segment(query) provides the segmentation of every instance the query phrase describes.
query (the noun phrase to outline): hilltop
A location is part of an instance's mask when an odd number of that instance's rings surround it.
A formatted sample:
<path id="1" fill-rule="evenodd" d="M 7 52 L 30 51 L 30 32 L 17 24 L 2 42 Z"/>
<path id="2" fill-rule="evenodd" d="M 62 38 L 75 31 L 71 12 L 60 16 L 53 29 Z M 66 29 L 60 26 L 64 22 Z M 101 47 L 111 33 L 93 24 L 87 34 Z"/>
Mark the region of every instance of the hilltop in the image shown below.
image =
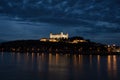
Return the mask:
<path id="1" fill-rule="evenodd" d="M 39 53 L 44 52 L 48 53 L 46 52 L 51 53 L 60 53 L 67 54 L 65 53 L 76 54 L 102 54 L 107 53 L 107 49 L 106 45 L 98 43 L 92 42 L 90 40 L 86 40 L 81 37 L 74 37 L 67 39 L 63 39 L 59 40 L 59 42 L 44 41 L 36 40 L 20 40 L 12 41 L 4 42 L 0 44 L 0 51 L 7 52 L 32 52 Z M 85 40 L 85 42 L 81 42 L 73 43 L 72 42 L 76 40 L 78 41 L 80 39 L 81 41 L 81 39 Z"/>

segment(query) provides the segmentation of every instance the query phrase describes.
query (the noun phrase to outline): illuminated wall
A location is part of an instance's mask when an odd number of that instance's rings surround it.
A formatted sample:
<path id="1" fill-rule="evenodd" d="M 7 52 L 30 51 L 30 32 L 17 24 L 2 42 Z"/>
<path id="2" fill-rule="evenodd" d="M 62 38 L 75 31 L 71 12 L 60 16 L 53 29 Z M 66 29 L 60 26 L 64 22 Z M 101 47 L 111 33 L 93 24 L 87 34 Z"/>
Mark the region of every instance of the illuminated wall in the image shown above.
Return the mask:
<path id="1" fill-rule="evenodd" d="M 54 34 L 50 33 L 50 38 L 56 39 L 65 38 L 63 39 L 68 39 L 68 34 L 64 34 L 62 31 L 60 34 Z"/>

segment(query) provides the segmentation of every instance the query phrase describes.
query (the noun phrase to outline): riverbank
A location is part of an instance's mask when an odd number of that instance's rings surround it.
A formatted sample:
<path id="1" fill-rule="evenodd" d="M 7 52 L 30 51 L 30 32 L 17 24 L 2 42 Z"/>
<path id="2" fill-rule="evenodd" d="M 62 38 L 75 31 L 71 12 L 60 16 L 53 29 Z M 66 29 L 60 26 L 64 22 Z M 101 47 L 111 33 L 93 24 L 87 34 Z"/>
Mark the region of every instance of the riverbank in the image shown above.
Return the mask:
<path id="1" fill-rule="evenodd" d="M 31 52 L 38 53 L 46 52 L 49 53 L 59 53 L 68 54 L 66 53 L 73 54 L 78 54 L 89 55 L 93 54 L 91 55 L 101 55 L 118 54 L 116 53 L 108 52 L 108 47 L 107 49 L 106 45 L 98 43 L 92 42 L 85 42 L 73 44 L 74 43 L 60 42 L 44 42 L 37 40 L 16 40 L 18 41 L 13 41 L 5 42 L 0 44 L 0 52 L 16 52 L 27 53 L 25 52 L 33 53 Z"/>

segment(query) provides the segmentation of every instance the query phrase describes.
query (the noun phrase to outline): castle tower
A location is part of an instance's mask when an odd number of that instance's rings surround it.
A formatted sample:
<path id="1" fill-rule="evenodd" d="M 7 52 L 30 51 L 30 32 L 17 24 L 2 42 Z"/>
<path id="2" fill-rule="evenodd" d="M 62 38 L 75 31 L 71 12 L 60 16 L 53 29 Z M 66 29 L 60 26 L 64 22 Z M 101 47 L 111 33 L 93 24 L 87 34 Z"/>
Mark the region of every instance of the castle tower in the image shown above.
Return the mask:
<path id="1" fill-rule="evenodd" d="M 50 38 L 52 38 L 52 33 L 50 31 Z"/>

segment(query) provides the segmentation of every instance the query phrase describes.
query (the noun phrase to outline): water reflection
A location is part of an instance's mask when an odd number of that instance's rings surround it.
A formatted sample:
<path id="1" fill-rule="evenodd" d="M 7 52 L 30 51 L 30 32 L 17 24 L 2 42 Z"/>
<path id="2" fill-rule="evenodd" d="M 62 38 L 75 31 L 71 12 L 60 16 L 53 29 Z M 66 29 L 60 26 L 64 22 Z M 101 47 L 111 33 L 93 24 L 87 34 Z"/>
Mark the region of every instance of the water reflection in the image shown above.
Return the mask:
<path id="1" fill-rule="evenodd" d="M 1 52 L 1 61 L 3 64 L 3 58 L 4 54 L 5 53 Z"/>
<path id="2" fill-rule="evenodd" d="M 108 71 L 112 70 L 111 69 L 111 57 L 112 56 L 108 55 L 108 64 L 107 62 L 108 66 Z"/>
<path id="3" fill-rule="evenodd" d="M 92 67 L 92 55 L 89 56 L 90 58 L 89 62 L 90 60 L 90 67 Z"/>
<path id="4" fill-rule="evenodd" d="M 32 53 L 32 63 L 34 60 L 34 54 L 36 53 Z"/>
<path id="5" fill-rule="evenodd" d="M 42 62 L 44 62 L 45 58 L 44 59 L 45 55 L 46 54 L 42 53 L 41 58 Z"/>
<path id="6" fill-rule="evenodd" d="M 49 65 L 53 64 L 52 63 L 52 53 L 49 53 Z"/>
<path id="7" fill-rule="evenodd" d="M 117 59 L 115 54 L 113 57 L 113 68 L 114 72 L 113 70 L 113 74 L 116 78 L 117 72 Z"/>
<path id="8" fill-rule="evenodd" d="M 56 57 L 55 62 L 56 60 L 56 65 L 60 64 L 59 63 L 59 55 L 60 54 L 56 53 Z"/>
<path id="9" fill-rule="evenodd" d="M 82 67 L 83 58 L 83 55 L 80 55 L 79 53 L 79 63 Z"/>
<path id="10" fill-rule="evenodd" d="M 115 54 L 113 57 L 113 70 L 116 70 L 117 68 L 117 60 Z"/>
<path id="11" fill-rule="evenodd" d="M 40 54 L 37 54 L 37 67 L 40 72 L 41 70 L 42 72 L 43 68 L 42 66 L 45 64 L 42 64 L 42 58 Z M 44 56 L 43 55 L 43 57 L 44 57 Z"/>
<path id="12" fill-rule="evenodd" d="M 98 68 L 98 72 L 100 72 L 100 55 L 98 55 L 97 58 L 97 62 L 98 64 L 97 63 Z"/>
<path id="13" fill-rule="evenodd" d="M 88 77 L 98 79 L 99 76 L 99 79 L 103 79 L 100 77 L 104 77 L 106 79 L 111 79 L 109 78 L 115 79 L 119 78 L 120 79 L 118 76 L 119 73 L 120 75 L 120 72 L 118 68 L 120 68 L 118 65 L 119 56 L 113 55 L 104 56 L 96 55 L 98 56 L 88 55 L 90 56 L 84 55 L 80 55 L 73 54 L 75 55 L 65 54 L 65 55 L 57 53 L 56 54 L 48 53 L 13 53 L 0 53 L 0 57 L 1 59 L 0 64 L 8 68 L 7 64 L 9 63 L 9 67 L 10 66 L 14 67 L 9 69 L 13 71 L 15 68 L 17 72 L 17 68 L 18 70 L 17 74 L 18 72 L 19 74 L 19 69 L 24 72 L 22 73 L 28 74 L 31 71 L 38 76 L 39 79 L 48 80 L 48 79 L 52 80 L 54 77 L 54 79 L 59 78 L 58 80 L 67 80 L 73 79 L 78 80 L 82 79 L 87 80 L 89 79 L 86 79 Z M 5 69 L 3 70 L 7 72 L 7 69 Z M 43 78 L 46 77 L 48 78 Z M 0 69 L 1 71 L 1 67 Z M 27 71 L 28 73 L 26 73 Z M 94 74 L 94 78 L 93 76 Z M 30 75 L 29 77 L 31 77 Z M 4 63 L 6 64 L 3 64 Z M 87 77 L 86 76 L 87 74 Z"/>
<path id="14" fill-rule="evenodd" d="M 73 56 L 74 63 L 73 61 L 75 67 L 77 64 L 77 58 L 75 54 Z"/>
<path id="15" fill-rule="evenodd" d="M 20 60 L 20 55 L 21 57 L 20 53 L 16 53 L 17 55 L 17 61 L 19 64 Z"/>
<path id="16" fill-rule="evenodd" d="M 111 56 L 109 55 L 107 59 L 107 62 L 108 66 L 107 64 L 108 68 L 108 75 L 109 77 L 113 75 L 113 77 L 115 77 L 116 79 L 117 73 L 117 59 L 116 55 Z"/>
<path id="17" fill-rule="evenodd" d="M 29 53 L 28 52 L 24 54 L 25 65 L 27 65 L 29 60 Z"/>
<path id="18" fill-rule="evenodd" d="M 13 64 L 15 60 L 15 53 L 13 53 L 15 52 L 11 53 L 12 59 Z"/>

